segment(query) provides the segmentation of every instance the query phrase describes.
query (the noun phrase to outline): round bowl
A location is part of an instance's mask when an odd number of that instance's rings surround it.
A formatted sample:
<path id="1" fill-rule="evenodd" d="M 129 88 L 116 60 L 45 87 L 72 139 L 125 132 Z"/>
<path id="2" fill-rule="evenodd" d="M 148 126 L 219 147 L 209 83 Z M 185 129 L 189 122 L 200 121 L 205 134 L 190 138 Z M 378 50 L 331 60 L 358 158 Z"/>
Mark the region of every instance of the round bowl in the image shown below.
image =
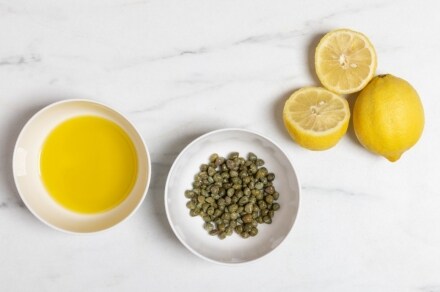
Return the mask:
<path id="1" fill-rule="evenodd" d="M 89 233 L 101 231 L 112 227 L 121 222 L 133 214 L 142 202 L 148 189 L 151 171 L 151 163 L 147 148 L 142 138 L 133 125 L 121 114 L 105 105 L 93 101 L 76 99 L 57 102 L 42 109 L 31 118 L 23 128 L 16 142 L 13 157 L 13 173 L 17 189 L 24 203 L 33 214 L 44 223 L 58 230 L 74 233 Z M 45 189 L 40 174 L 40 155 L 44 141 L 51 131 L 62 122 L 70 118 L 84 115 L 89 115 L 103 117 L 119 125 L 127 134 L 134 144 L 138 158 L 138 176 L 131 192 L 123 202 L 108 211 L 94 214 L 83 214 L 70 211 L 55 202 Z"/>
<path id="2" fill-rule="evenodd" d="M 298 212 L 300 188 L 298 179 L 289 157 L 285 154 L 277 144 L 260 134 L 242 129 L 221 129 L 206 134 L 191 142 L 177 157 L 169 173 L 165 188 L 165 206 L 168 219 L 174 232 L 183 245 L 193 253 L 202 258 L 216 263 L 227 264 L 237 264 L 252 261 L 266 255 L 275 249 L 287 236 L 294 224 Z M 191 189 L 194 176 L 199 170 L 200 165 L 208 162 L 209 155 L 216 153 L 224 157 L 235 151 L 240 153 L 241 157 L 246 157 L 249 152 L 253 152 L 265 161 L 265 167 L 275 174 L 274 186 L 280 194 L 278 202 L 282 206 L 275 214 L 272 224 L 260 224 L 258 236 L 243 239 L 235 233 L 223 240 L 215 236 L 211 236 L 203 229 L 203 221 L 201 217 L 191 217 L 186 206 L 187 199 L 184 195 L 185 190 Z"/>

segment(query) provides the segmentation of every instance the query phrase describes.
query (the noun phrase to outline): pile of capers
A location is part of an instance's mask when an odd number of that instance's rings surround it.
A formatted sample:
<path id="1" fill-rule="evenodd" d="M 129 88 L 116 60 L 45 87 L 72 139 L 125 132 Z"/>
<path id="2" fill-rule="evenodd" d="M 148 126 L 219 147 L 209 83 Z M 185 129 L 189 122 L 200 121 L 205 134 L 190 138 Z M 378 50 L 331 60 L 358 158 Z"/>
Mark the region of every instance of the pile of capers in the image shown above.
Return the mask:
<path id="1" fill-rule="evenodd" d="M 194 176 L 193 189 L 185 191 L 185 197 L 189 199 L 186 205 L 190 210 L 190 216 L 201 216 L 205 222 L 203 228 L 211 235 L 223 239 L 233 234 L 234 231 L 244 239 L 258 235 L 258 224 L 271 224 L 275 213 L 281 206 L 275 201 L 279 199 L 279 194 L 275 189 L 273 182 L 276 176 L 264 167 L 265 162 L 253 153 L 249 153 L 247 159 L 240 157 L 238 152 L 232 152 L 225 158 L 215 153 L 210 156 L 208 164 L 201 164 L 199 172 Z"/>

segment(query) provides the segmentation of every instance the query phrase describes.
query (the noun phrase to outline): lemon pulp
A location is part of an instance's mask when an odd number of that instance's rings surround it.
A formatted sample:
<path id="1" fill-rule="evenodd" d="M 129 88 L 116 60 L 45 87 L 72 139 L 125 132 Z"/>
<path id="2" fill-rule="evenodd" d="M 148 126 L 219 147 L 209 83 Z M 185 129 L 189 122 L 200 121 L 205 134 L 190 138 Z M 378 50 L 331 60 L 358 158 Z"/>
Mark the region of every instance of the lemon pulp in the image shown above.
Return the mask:
<path id="1" fill-rule="evenodd" d="M 131 191 L 137 178 L 137 154 L 133 143 L 124 130 L 115 123 L 103 118 L 95 116 L 79 116 L 63 122 L 56 127 L 48 136 L 43 145 L 40 158 L 40 171 L 42 180 L 48 192 L 53 199 L 65 208 L 75 212 L 84 213 L 96 213 L 105 211 L 115 207 L 123 201 Z"/>
<path id="2" fill-rule="evenodd" d="M 337 143 L 347 131 L 350 115 L 349 105 L 345 98 L 341 97 L 334 93 L 319 87 L 305 87 L 294 92 L 285 103 L 283 111 L 283 120 L 286 128 L 291 137 L 301 146 L 311 150 L 325 150 L 330 148 L 337 144 Z"/>
<path id="3" fill-rule="evenodd" d="M 343 94 L 347 94 L 359 91 L 366 86 L 373 77 L 375 73 L 377 62 L 376 53 L 374 47 L 366 36 L 359 32 L 346 29 L 339 29 L 327 33 L 320 41 L 315 52 L 315 66 L 317 75 L 324 87 L 336 93 Z"/>

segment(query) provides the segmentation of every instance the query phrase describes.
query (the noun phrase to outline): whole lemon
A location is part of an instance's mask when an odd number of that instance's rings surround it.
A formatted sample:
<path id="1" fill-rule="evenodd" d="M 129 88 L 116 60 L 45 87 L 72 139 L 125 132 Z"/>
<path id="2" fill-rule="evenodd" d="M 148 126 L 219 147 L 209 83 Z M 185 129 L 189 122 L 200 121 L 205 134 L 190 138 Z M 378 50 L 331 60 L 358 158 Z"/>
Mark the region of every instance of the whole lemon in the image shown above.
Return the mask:
<path id="1" fill-rule="evenodd" d="M 366 148 L 373 152 L 383 156 L 392 162 L 397 161 L 403 153 L 416 144 L 422 133 L 424 125 L 424 113 L 422 104 L 416 91 L 407 81 L 389 74 L 377 76 L 361 91 L 356 100 L 353 113 L 353 122 L 356 135 L 362 145 Z"/>

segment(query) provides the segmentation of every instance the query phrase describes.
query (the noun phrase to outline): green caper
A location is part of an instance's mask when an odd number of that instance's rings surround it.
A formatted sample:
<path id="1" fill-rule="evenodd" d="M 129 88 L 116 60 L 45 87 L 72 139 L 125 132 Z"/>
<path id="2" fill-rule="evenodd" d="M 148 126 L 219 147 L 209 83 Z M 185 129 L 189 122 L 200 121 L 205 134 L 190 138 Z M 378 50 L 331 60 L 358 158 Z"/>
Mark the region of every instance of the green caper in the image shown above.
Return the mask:
<path id="1" fill-rule="evenodd" d="M 228 209 L 230 213 L 236 212 L 238 210 L 238 206 L 237 204 L 233 204 L 229 206 Z"/>
<path id="2" fill-rule="evenodd" d="M 248 153 L 248 160 L 252 161 L 256 161 L 257 160 L 257 156 L 253 153 L 252 152 Z"/>
<path id="3" fill-rule="evenodd" d="M 267 178 L 268 181 L 271 182 L 275 179 L 275 175 L 272 173 L 268 173 Z"/>
<path id="4" fill-rule="evenodd" d="M 189 210 L 190 216 L 200 216 L 205 222 L 203 226 L 211 235 L 217 235 L 221 240 L 231 235 L 234 231 L 244 238 L 258 235 L 258 224 L 271 223 L 276 211 L 280 209 L 280 205 L 274 202 L 280 197 L 274 186 L 275 174 L 268 172 L 267 168 L 263 167 L 264 161 L 253 153 L 248 153 L 247 159 L 240 157 L 238 152 L 231 152 L 226 159 L 213 152 L 209 157 L 209 162 L 201 165 L 200 170 L 194 177 L 192 189 L 185 191 L 184 195 L 188 200 L 186 205 Z"/>
<path id="5" fill-rule="evenodd" d="M 245 225 L 244 223 L 243 231 L 246 232 L 250 232 L 252 228 L 252 224 L 248 223 L 246 223 Z"/>
<path id="6" fill-rule="evenodd" d="M 210 162 L 214 162 L 218 159 L 219 155 L 216 153 L 214 153 L 210 155 L 209 160 Z"/>
<path id="7" fill-rule="evenodd" d="M 195 209 L 196 205 L 193 201 L 188 201 L 186 205 L 187 207 L 187 208 L 191 209 Z"/>
<path id="8" fill-rule="evenodd" d="M 272 195 L 268 195 L 265 197 L 265 201 L 269 204 L 272 204 L 274 199 Z"/>
<path id="9" fill-rule="evenodd" d="M 234 170 L 236 166 L 235 162 L 232 160 L 228 159 L 226 162 L 226 165 L 227 169 L 232 170 Z"/>
<path id="10" fill-rule="evenodd" d="M 217 229 L 213 229 L 209 231 L 209 235 L 214 236 L 215 236 L 219 234 L 219 231 Z"/>
<path id="11" fill-rule="evenodd" d="M 267 215 L 263 217 L 263 219 L 264 223 L 269 224 L 273 223 L 272 222 L 272 219 Z"/>
<path id="12" fill-rule="evenodd" d="M 235 178 L 237 178 L 239 174 L 238 173 L 236 170 L 231 170 L 229 173 L 230 177 Z M 233 180 L 232 180 L 233 182 L 235 181 Z"/>
<path id="13" fill-rule="evenodd" d="M 217 167 L 223 164 L 224 162 L 224 158 L 222 157 L 218 157 L 215 161 L 214 163 L 216 167 Z"/>
<path id="14" fill-rule="evenodd" d="M 242 206 L 248 203 L 249 201 L 249 197 L 245 196 L 241 198 L 240 197 L 239 203 L 238 201 L 239 205 L 240 205 Z"/>
<path id="15" fill-rule="evenodd" d="M 253 210 L 253 203 L 249 203 L 247 204 L 246 204 L 244 209 L 246 213 L 251 214 Z"/>
<path id="16" fill-rule="evenodd" d="M 209 222 L 205 222 L 203 226 L 205 230 L 209 232 L 214 229 L 214 228 L 213 224 Z"/>
<path id="17" fill-rule="evenodd" d="M 185 196 L 186 198 L 190 198 L 194 197 L 195 193 L 192 191 L 189 190 L 185 191 Z"/>
<path id="18" fill-rule="evenodd" d="M 265 188 L 265 192 L 272 195 L 275 193 L 275 188 L 273 186 L 269 186 Z"/>
<path id="19" fill-rule="evenodd" d="M 251 214 L 247 214 L 241 217 L 241 218 L 244 223 L 251 223 L 253 219 Z"/>
<path id="20" fill-rule="evenodd" d="M 241 225 L 237 225 L 234 230 L 239 234 L 241 234 L 243 231 L 243 226 Z"/>
<path id="21" fill-rule="evenodd" d="M 234 159 L 239 158 L 239 153 L 237 152 L 232 152 L 230 153 L 228 158 L 230 159 Z"/>

